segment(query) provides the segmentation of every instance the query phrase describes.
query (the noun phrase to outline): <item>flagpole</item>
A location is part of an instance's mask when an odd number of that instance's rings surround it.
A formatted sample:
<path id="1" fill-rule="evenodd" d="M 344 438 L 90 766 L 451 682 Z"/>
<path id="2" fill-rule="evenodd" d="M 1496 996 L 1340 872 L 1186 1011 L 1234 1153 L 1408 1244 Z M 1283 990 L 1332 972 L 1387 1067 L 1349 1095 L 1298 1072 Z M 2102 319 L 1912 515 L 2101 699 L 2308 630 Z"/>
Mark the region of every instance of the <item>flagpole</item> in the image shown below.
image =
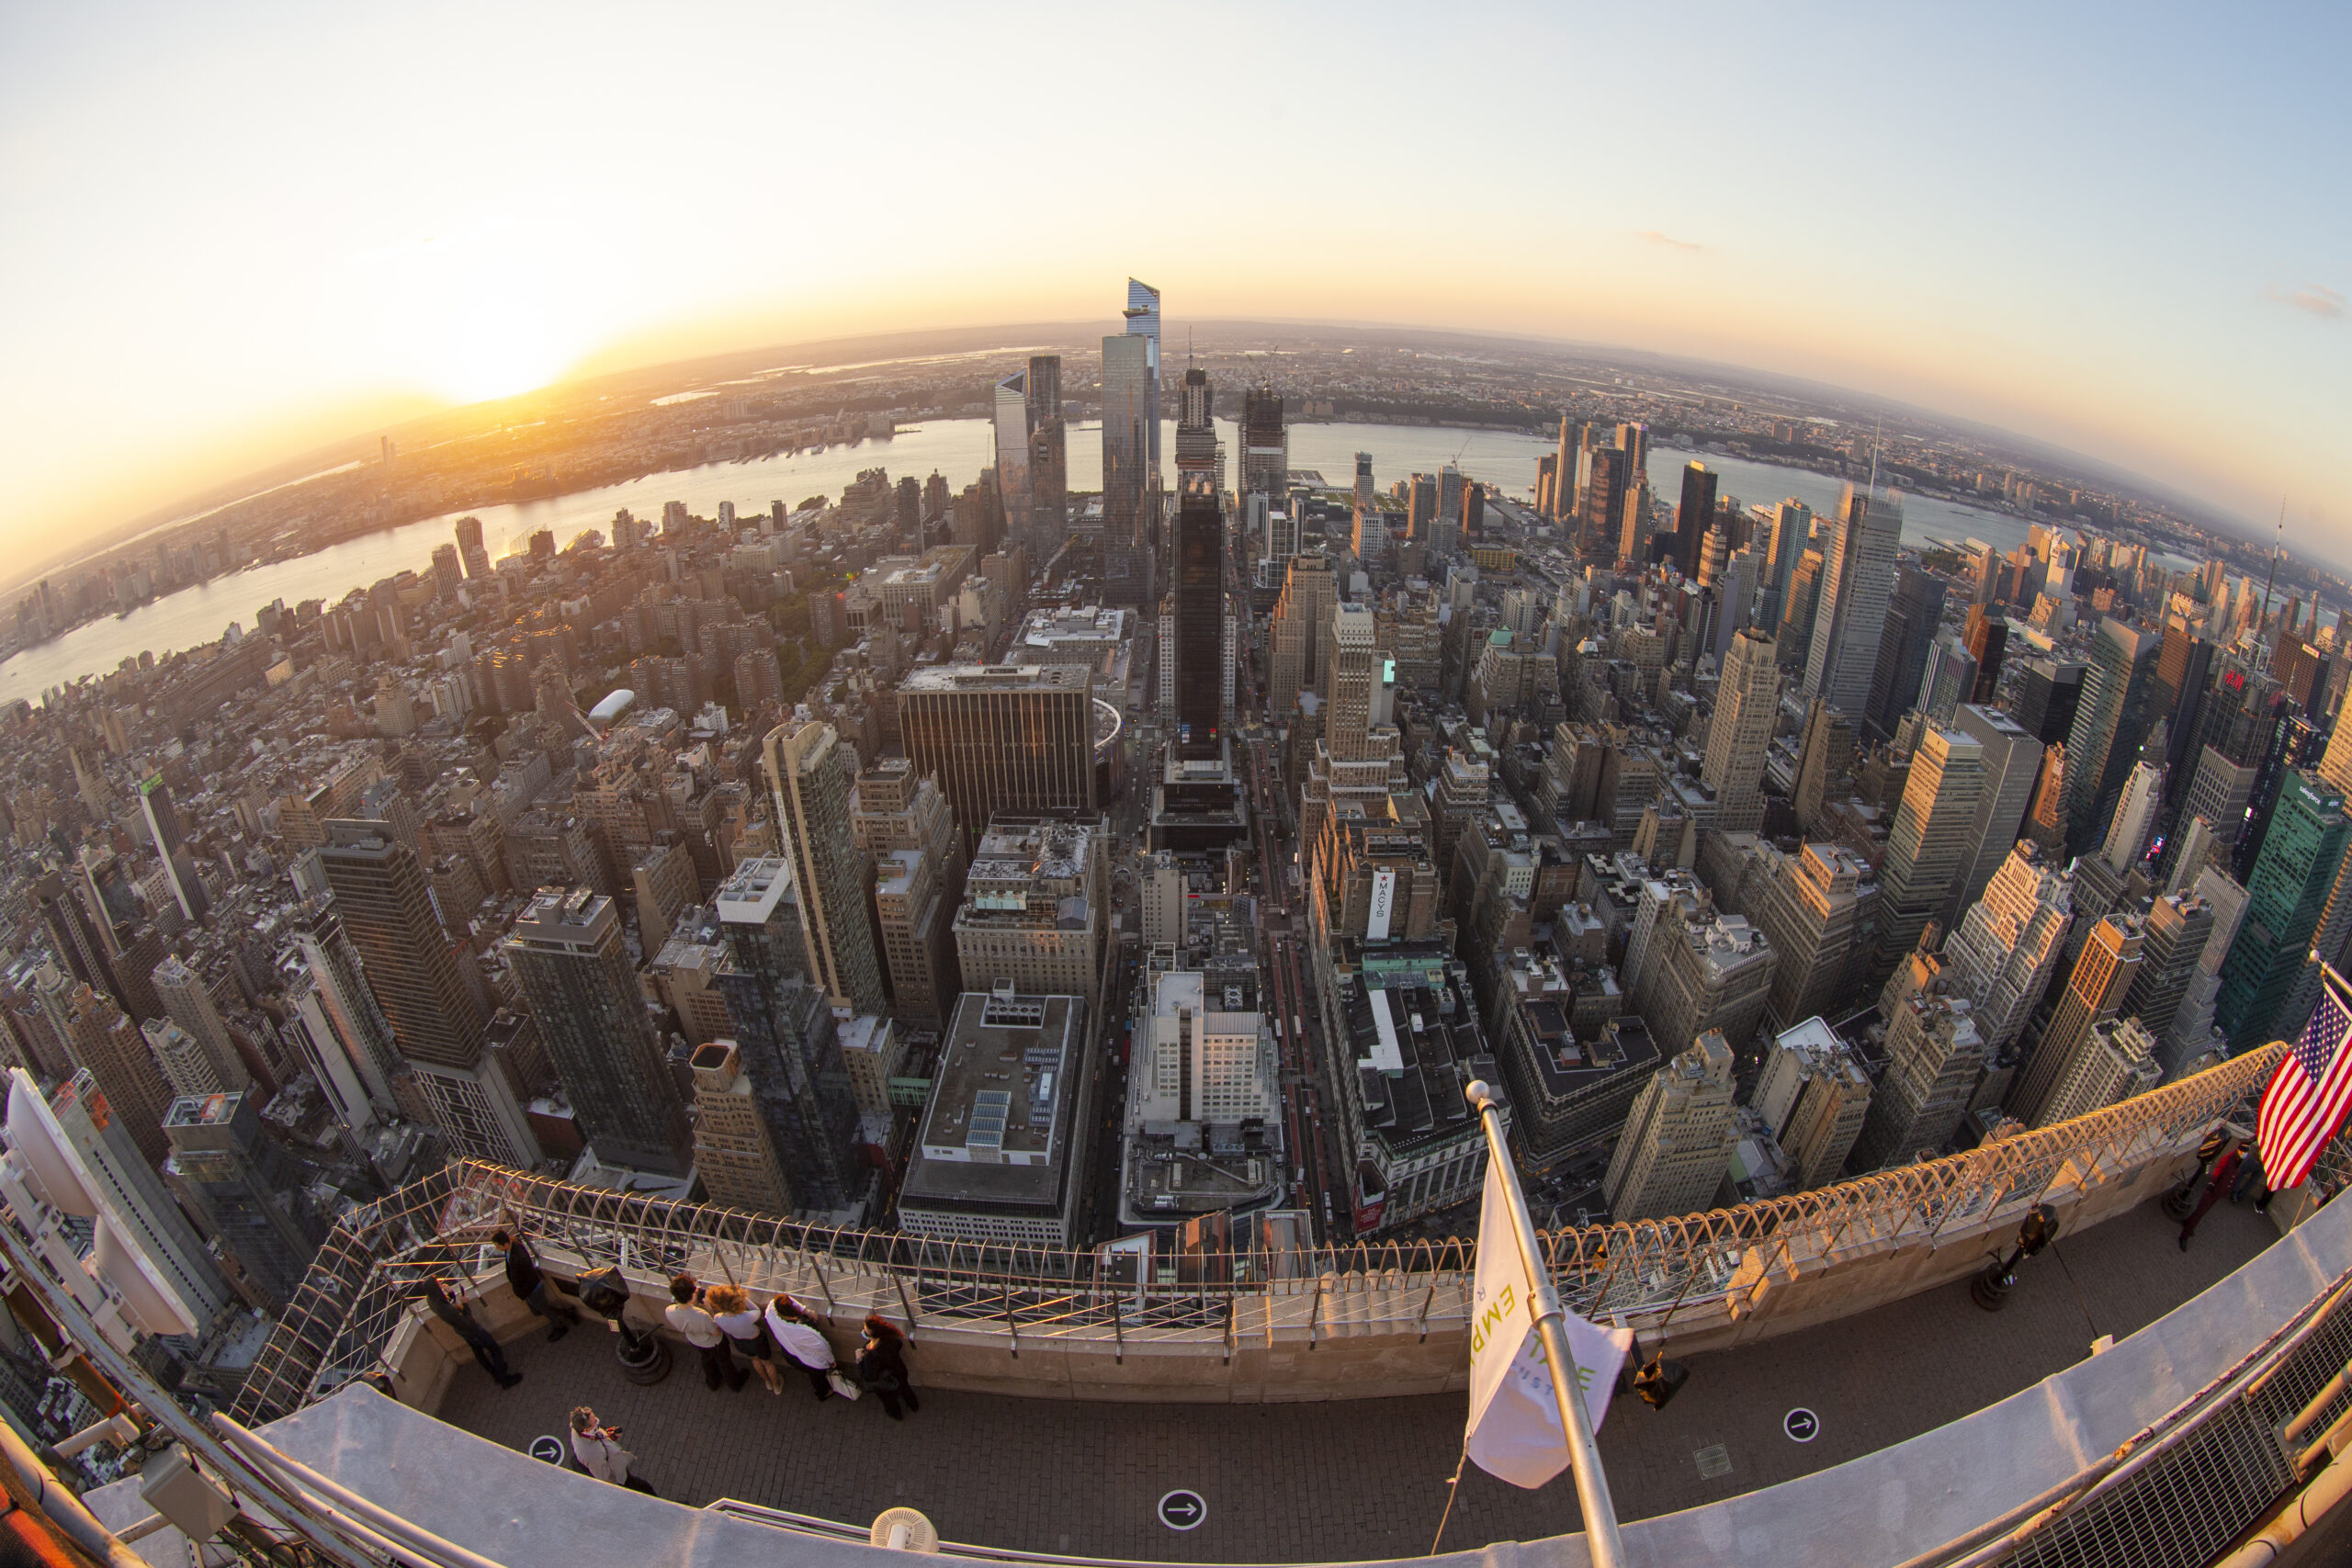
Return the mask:
<path id="1" fill-rule="evenodd" d="M 1498 1172 L 1509 1206 L 1513 1233 L 1537 1305 L 1536 1329 L 1542 1341 L 1566 1443 L 1593 1568 L 1623 1568 L 1625 1562 L 1616 1513 L 1564 1329 L 1564 1309 L 1537 1244 L 1535 1232 L 1500 1126 L 1494 1093 L 1482 1079 L 1467 1085 L 1466 1097 L 1479 1114 L 1492 1161 Z"/>

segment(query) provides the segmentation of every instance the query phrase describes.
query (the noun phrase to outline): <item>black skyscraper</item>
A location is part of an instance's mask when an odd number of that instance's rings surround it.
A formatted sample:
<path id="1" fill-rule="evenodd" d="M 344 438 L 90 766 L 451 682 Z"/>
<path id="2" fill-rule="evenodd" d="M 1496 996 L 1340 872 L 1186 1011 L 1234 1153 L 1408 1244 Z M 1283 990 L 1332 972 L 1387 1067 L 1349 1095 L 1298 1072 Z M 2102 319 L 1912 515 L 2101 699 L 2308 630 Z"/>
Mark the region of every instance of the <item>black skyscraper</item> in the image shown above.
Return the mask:
<path id="1" fill-rule="evenodd" d="M 1904 715 L 1918 704 L 1922 677 L 1938 626 L 1944 597 L 1944 584 L 1928 574 L 1899 566 L 1896 586 L 1889 601 L 1864 721 L 1877 739 L 1890 739 Z"/>
<path id="2" fill-rule="evenodd" d="M 1973 695 L 1967 700 L 1979 705 L 1992 704 L 1998 693 L 1998 683 L 2008 631 L 2007 619 L 1996 606 L 1978 605 L 1970 610 L 1964 635 L 1965 647 L 1977 662 L 1977 676 Z"/>
<path id="3" fill-rule="evenodd" d="M 1223 679 L 1223 525 L 1216 495 L 1188 490 L 1181 498 L 1176 528 L 1172 598 L 1174 685 L 1176 703 L 1175 754 L 1182 758 L 1214 759 L 1219 755 Z"/>
<path id="4" fill-rule="evenodd" d="M 2080 661 L 2037 659 L 2028 661 L 2019 682 L 2015 716 L 2019 725 L 2046 745 L 2067 740 L 2081 694 L 2086 666 Z"/>
<path id="5" fill-rule="evenodd" d="M 1694 460 L 1683 469 L 1681 491 L 1677 515 L 1674 558 L 1685 578 L 1697 578 L 1705 533 L 1713 523 L 1716 507 L 1718 475 Z"/>

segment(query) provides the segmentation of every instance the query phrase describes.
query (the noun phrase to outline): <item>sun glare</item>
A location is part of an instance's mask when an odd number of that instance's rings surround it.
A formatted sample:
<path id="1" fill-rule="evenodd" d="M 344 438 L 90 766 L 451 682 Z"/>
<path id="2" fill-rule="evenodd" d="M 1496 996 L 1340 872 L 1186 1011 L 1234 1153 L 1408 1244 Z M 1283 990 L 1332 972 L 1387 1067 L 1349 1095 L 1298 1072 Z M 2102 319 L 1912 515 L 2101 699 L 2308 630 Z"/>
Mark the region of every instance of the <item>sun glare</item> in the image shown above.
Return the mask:
<path id="1" fill-rule="evenodd" d="M 507 397 L 546 385 L 574 366 L 599 338 L 594 323 L 605 295 L 569 256 L 550 256 L 515 226 L 501 222 L 374 251 L 355 258 L 387 367 L 401 378 L 458 405 Z"/>

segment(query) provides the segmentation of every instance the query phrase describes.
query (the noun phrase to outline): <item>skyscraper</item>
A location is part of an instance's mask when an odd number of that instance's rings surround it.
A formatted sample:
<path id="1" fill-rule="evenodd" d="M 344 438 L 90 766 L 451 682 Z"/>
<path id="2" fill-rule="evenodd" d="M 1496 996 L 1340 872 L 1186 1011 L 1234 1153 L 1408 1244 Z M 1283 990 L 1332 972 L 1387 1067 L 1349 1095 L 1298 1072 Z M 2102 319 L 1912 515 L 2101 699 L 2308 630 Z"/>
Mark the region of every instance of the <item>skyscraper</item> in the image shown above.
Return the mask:
<path id="1" fill-rule="evenodd" d="M 1940 958 L 1949 990 L 1971 1002 L 1988 1060 L 2001 1056 L 2018 1041 L 2061 960 L 2072 918 L 2071 890 L 2066 877 L 2049 855 L 2029 841 L 2015 844 L 1984 890 L 1945 942 Z"/>
<path id="2" fill-rule="evenodd" d="M 2309 946 L 2352 839 L 2352 821 L 2346 818 L 2343 795 L 2312 773 L 2294 769 L 2288 776 L 2247 885 L 2248 905 L 2244 921 L 2223 964 L 2215 1017 L 2235 1052 L 2249 1049 L 2274 1038 L 2278 1015 L 2308 958 Z"/>
<path id="3" fill-rule="evenodd" d="M 1024 412 L 1028 453 L 1027 475 L 1029 511 L 1026 526 L 1022 535 L 1035 562 L 1047 561 L 1067 542 L 1069 530 L 1067 428 L 1062 412 L 1060 356 L 1056 354 L 1031 356 L 1024 387 Z"/>
<path id="4" fill-rule="evenodd" d="M 457 519 L 454 536 L 467 578 L 478 581 L 488 578 L 491 573 L 491 564 L 484 546 L 482 525 L 478 517 L 468 515 Z"/>
<path id="5" fill-rule="evenodd" d="M 690 1060 L 695 1087 L 695 1165 L 711 1202 L 754 1213 L 785 1215 L 791 1212 L 790 1190 L 766 1125 L 761 1118 L 749 1078 L 742 1074 L 736 1042 L 719 1038 L 696 1046 Z"/>
<path id="6" fill-rule="evenodd" d="M 859 1115 L 831 1011 L 822 994 L 807 983 L 800 920 L 787 906 L 792 877 L 782 859 L 762 858 L 744 861 L 719 888 L 713 902 L 728 953 L 715 976 L 734 1026 L 740 1063 L 774 1148 L 796 1212 L 831 1215 L 858 1205 L 870 1182 L 857 1145 Z"/>
<path id="7" fill-rule="evenodd" d="M 1301 692 L 1321 689 L 1320 658 L 1336 594 L 1336 582 L 1329 557 L 1316 552 L 1294 555 L 1288 562 L 1283 593 L 1274 609 L 1269 630 L 1268 718 L 1278 725 L 1289 723 Z"/>
<path id="8" fill-rule="evenodd" d="M 166 957 L 153 969 L 152 977 L 157 998 L 169 1018 L 197 1043 L 209 1064 L 220 1091 L 241 1091 L 249 1085 L 251 1074 L 230 1037 L 225 1023 L 200 976 L 175 955 Z"/>
<path id="9" fill-rule="evenodd" d="M 571 889 L 541 888 L 518 918 L 501 948 L 586 1137 L 600 1161 L 634 1169 L 682 1175 L 692 1162 L 684 1110 L 659 1040 L 650 1025 L 613 899 L 583 886 Z"/>
<path id="10" fill-rule="evenodd" d="M 1983 746 L 1965 731 L 1929 725 L 1915 751 L 1882 869 L 1878 956 L 1871 974 L 1881 982 L 1892 973 L 1897 962 L 1917 944 L 1928 925 L 1940 916 L 1953 882 L 1969 862 L 1969 829 L 1976 816 L 1985 782 Z"/>
<path id="11" fill-rule="evenodd" d="M 1901 502 L 1894 496 L 1869 496 L 1849 483 L 1844 487 L 1838 517 L 1825 521 L 1824 570 L 1815 610 L 1804 690 L 1807 695 L 1821 695 L 1849 715 L 1862 714 L 1867 706 L 1890 595 L 1893 590 L 1903 517 Z"/>
<path id="12" fill-rule="evenodd" d="M 365 965 L 366 984 L 390 1024 L 395 1047 L 413 1073 L 429 1114 L 458 1154 L 525 1168 L 537 1164 L 537 1145 L 504 1078 L 486 1054 L 482 1015 L 434 911 L 423 869 L 414 853 L 390 837 L 387 825 L 370 820 L 332 819 L 323 824 L 326 840 L 317 851 L 345 932 Z"/>
<path id="13" fill-rule="evenodd" d="M 1187 487 L 1179 497 L 1171 580 L 1173 646 L 1162 655 L 1174 660 L 1175 707 L 1172 742 L 1179 758 L 1216 760 L 1222 754 L 1222 715 L 1227 651 L 1225 647 L 1224 530 L 1220 503 L 1214 491 Z M 1180 466 L 1186 458 L 1182 447 L 1184 430 L 1180 426 Z"/>
<path id="14" fill-rule="evenodd" d="M 1283 399 L 1268 383 L 1245 389 L 1238 435 L 1241 449 L 1238 492 L 1243 497 L 1264 495 L 1278 509 L 1287 493 L 1289 468 L 1287 436 Z"/>
<path id="15" fill-rule="evenodd" d="M 1031 450 L 1026 373 L 1019 371 L 996 381 L 993 391 L 992 412 L 996 473 L 1000 497 L 1017 536 L 1035 549 L 1030 467 Z"/>
<path id="16" fill-rule="evenodd" d="M 2065 796 L 2068 848 L 2081 853 L 2100 837 L 2132 765 L 2146 728 L 2149 693 L 2160 644 L 2154 635 L 2110 617 L 2102 621 L 2093 641 L 2081 696 L 2066 742 L 2068 764 Z"/>
<path id="17" fill-rule="evenodd" d="M 169 789 L 160 773 L 144 778 L 140 787 L 141 809 L 174 897 L 185 918 L 191 923 L 199 921 L 209 909 L 209 898 L 195 873 L 194 863 L 183 846 L 183 835 Z"/>
<path id="18" fill-rule="evenodd" d="M 2032 1123 L 2041 1128 L 2093 1112 L 2158 1086 L 2164 1076 L 2155 1036 L 2140 1019 L 2127 1015 L 2108 1017 L 2094 1022 L 2051 1084 Z"/>
<path id="19" fill-rule="evenodd" d="M 1886 1066 L 1871 1095 L 1849 1162 L 1859 1173 L 1906 1163 L 1918 1154 L 1938 1152 L 1952 1137 L 1989 1055 L 1974 1007 L 1940 975 L 1935 959 L 1915 953 L 1897 980 L 1924 976 L 1925 985 L 1890 985 L 1890 999 L 1881 1004 L 1887 1016 Z"/>
<path id="20" fill-rule="evenodd" d="M 177 1098 L 170 1108 L 164 1125 L 174 1152 L 164 1176 L 219 1240 L 237 1276 L 275 1311 L 293 1301 L 326 1230 L 324 1224 L 308 1224 L 294 1210 L 303 1203 L 304 1172 L 263 1130 L 250 1093 Z"/>
<path id="21" fill-rule="evenodd" d="M 990 816 L 999 811 L 1093 810 L 1099 802 L 1093 759 L 1094 709 L 1090 665 L 941 666 L 914 672 L 899 688 L 900 721 L 906 751 L 919 772 L 937 777 L 953 813 L 967 855 Z"/>
<path id="22" fill-rule="evenodd" d="M 201 1330 L 232 1300 L 232 1291 L 200 1235 L 187 1219 L 153 1166 L 145 1158 L 88 1071 L 81 1070 L 55 1090 L 49 1102 L 68 1144 L 77 1152 L 115 1213 L 131 1230 L 141 1250 L 189 1308 Z"/>
<path id="23" fill-rule="evenodd" d="M 1701 778 L 1716 792 L 1717 827 L 1724 832 L 1754 832 L 1761 828 L 1765 815 L 1760 786 L 1778 706 L 1779 677 L 1774 639 L 1751 629 L 1736 635 L 1724 665 Z"/>
<path id="24" fill-rule="evenodd" d="M 1758 846 L 1758 873 L 1745 897 L 1747 915 L 1778 956 L 1767 999 L 1768 1027 L 1784 1031 L 1807 1018 L 1828 1011 L 1848 999 L 1852 948 L 1865 915 L 1876 913 L 1879 889 L 1866 884 L 1870 866 L 1841 846 L 1810 842 L 1790 856 L 1767 844 Z"/>
<path id="25" fill-rule="evenodd" d="M 2028 660 L 2019 679 L 2013 714 L 2018 723 L 2046 747 L 2068 740 L 2082 694 L 2086 665 L 2076 660 Z"/>
<path id="26" fill-rule="evenodd" d="M 2007 714 L 1976 704 L 1963 703 L 1955 709 L 1952 725 L 1979 744 L 1984 764 L 1984 780 L 1975 812 L 1965 831 L 1963 859 L 1939 917 L 1948 932 L 1956 925 L 1962 912 L 1977 900 L 2017 841 L 2040 770 L 2044 748 Z"/>
<path id="27" fill-rule="evenodd" d="M 1894 590 L 1888 599 L 1872 673 L 1864 725 L 1880 740 L 1890 739 L 1904 715 L 1922 703 L 1923 678 L 1945 600 L 1941 580 L 1906 566 L 1897 566 Z"/>
<path id="28" fill-rule="evenodd" d="M 1806 724 L 1801 735 L 1793 806 L 1802 829 L 1809 833 L 1815 829 L 1828 803 L 1844 798 L 1844 782 L 1849 778 L 1855 753 L 1851 724 L 1841 711 L 1817 697 L 1809 704 Z"/>
<path id="29" fill-rule="evenodd" d="M 2140 966 L 2144 931 L 2137 916 L 2109 914 L 2092 924 L 2079 957 L 2041 1040 L 2030 1048 L 2018 1080 L 2003 1103 L 2008 1113 L 2037 1127 L 2063 1118 L 2064 1105 L 2053 1100 L 2053 1090 L 2079 1071 L 2078 1054 L 2092 1047 L 2093 1026 L 2117 1016 Z"/>
<path id="30" fill-rule="evenodd" d="M 1203 493 L 1218 502 L 1221 511 L 1224 490 L 1224 455 L 1215 427 L 1213 387 L 1205 372 L 1195 367 L 1187 368 L 1182 382 L 1176 435 L 1176 487 L 1180 494 Z"/>
<path id="31" fill-rule="evenodd" d="M 1973 694 L 1965 700 L 1978 704 L 1991 704 L 1997 696 L 2009 626 L 1998 606 L 1980 604 L 1970 609 L 1963 634 L 1964 645 L 1976 661 L 1977 682 Z"/>
<path id="32" fill-rule="evenodd" d="M 1127 298 L 1124 312 L 1125 335 L 1141 339 L 1147 346 L 1148 391 L 1146 411 L 1148 439 L 1144 451 L 1148 475 L 1147 490 L 1158 490 L 1161 452 L 1161 298 L 1159 290 L 1132 277 L 1127 280 Z"/>
<path id="33" fill-rule="evenodd" d="M 1102 425 L 1104 548 L 1132 547 L 1144 542 L 1141 532 L 1157 435 L 1157 392 L 1152 341 L 1140 335 L 1120 334 L 1102 339 Z"/>
<path id="34" fill-rule="evenodd" d="M 161 1126 L 172 1095 L 141 1032 L 109 998 L 46 964 L 35 976 L 34 998 L 74 1067 L 89 1073 L 149 1164 L 161 1165 L 169 1146 Z"/>
<path id="35" fill-rule="evenodd" d="M 1661 1067 L 1636 1097 L 1606 1172 L 1603 1185 L 1612 1217 L 1621 1222 L 1647 1217 L 1670 1217 L 1707 1210 L 1727 1169 L 1736 1131 L 1733 1121 L 1734 1055 L 1723 1033 L 1709 1031 L 1697 1036 L 1687 1048 Z"/>
<path id="36" fill-rule="evenodd" d="M 1674 558 L 1684 578 L 1695 580 L 1699 577 L 1702 542 L 1714 519 L 1719 476 L 1694 459 L 1682 471 L 1679 502 L 1677 513 Z"/>
<path id="37" fill-rule="evenodd" d="M 876 1014 L 888 1008 L 866 900 L 869 869 L 866 854 L 854 842 L 850 826 L 850 796 L 855 771 L 854 759 L 831 725 L 788 720 L 767 736 L 763 753 L 783 845 L 797 887 L 806 949 L 814 969 L 814 979 L 835 1005 Z"/>
<path id="38" fill-rule="evenodd" d="M 1761 595 L 1758 625 L 1777 637 L 1782 632 L 1792 576 L 1809 542 L 1813 518 L 1810 508 L 1792 497 L 1774 505 L 1772 531 L 1761 579 Z"/>

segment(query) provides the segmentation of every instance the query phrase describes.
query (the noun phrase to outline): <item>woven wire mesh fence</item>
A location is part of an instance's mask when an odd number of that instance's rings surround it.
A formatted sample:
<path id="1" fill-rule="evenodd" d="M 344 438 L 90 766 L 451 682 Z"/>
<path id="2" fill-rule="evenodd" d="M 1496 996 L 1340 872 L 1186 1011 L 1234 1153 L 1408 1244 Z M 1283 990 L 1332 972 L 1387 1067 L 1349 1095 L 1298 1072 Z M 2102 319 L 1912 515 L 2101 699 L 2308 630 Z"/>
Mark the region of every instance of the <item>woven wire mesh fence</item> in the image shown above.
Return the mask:
<path id="1" fill-rule="evenodd" d="M 557 1271 L 617 1267 L 642 1287 L 679 1271 L 801 1296 L 836 1316 L 878 1310 L 913 1325 L 970 1326 L 1021 1338 L 1175 1339 L 1230 1348 L 1240 1316 L 1316 1334 L 1429 1325 L 1457 1312 L 1475 1262 L 1475 1238 L 1360 1243 L 1345 1247 L 1162 1255 L 1147 1265 L 1131 1252 L 1013 1247 L 803 1224 L 787 1218 L 575 1185 L 479 1161 L 458 1161 L 346 1217 L 334 1231 L 264 1349 L 234 1405 L 240 1420 L 272 1420 L 376 1370 L 413 1303 L 408 1292 L 428 1273 L 482 1279 L 498 1271 L 488 1236 L 501 1226 L 522 1234 Z M 2285 1047 L 2276 1043 L 2081 1119 L 1993 1141 L 1960 1156 L 1909 1165 L 1798 1194 L 1686 1216 L 1555 1230 L 1539 1237 L 1566 1304 L 1589 1316 L 1623 1314 L 1633 1325 L 1732 1290 L 1757 1247 L 1769 1245 L 1815 1268 L 1999 1221 L 2050 1194 L 2133 1179 L 2152 1161 L 2177 1157 L 2218 1120 L 2242 1115 Z"/>

